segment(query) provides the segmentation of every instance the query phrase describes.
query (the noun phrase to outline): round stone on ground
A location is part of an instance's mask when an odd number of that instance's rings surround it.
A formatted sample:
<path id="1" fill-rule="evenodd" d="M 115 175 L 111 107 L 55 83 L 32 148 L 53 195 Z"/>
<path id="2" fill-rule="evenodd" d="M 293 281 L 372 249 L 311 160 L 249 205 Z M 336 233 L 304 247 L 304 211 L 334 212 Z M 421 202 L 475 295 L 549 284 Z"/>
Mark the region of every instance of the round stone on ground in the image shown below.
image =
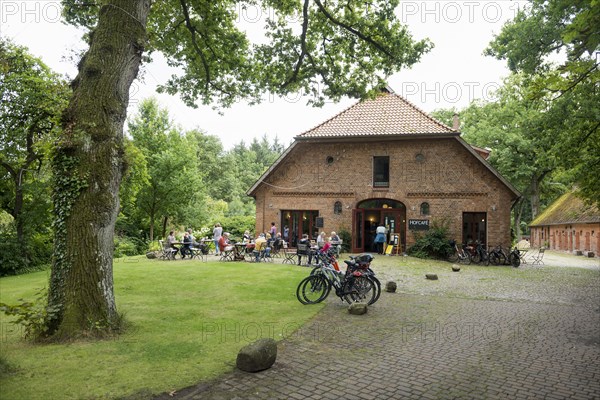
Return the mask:
<path id="1" fill-rule="evenodd" d="M 386 284 L 385 288 L 386 292 L 388 292 L 392 293 L 396 291 L 397 287 L 397 286 L 396 282 L 392 281 L 388 281 Z"/>
<path id="2" fill-rule="evenodd" d="M 459 272 L 460 270 L 460 266 L 455 264 L 453 264 L 452 267 L 452 271 L 455 272 Z"/>
<path id="3" fill-rule="evenodd" d="M 357 315 L 361 315 L 367 313 L 367 304 L 365 303 L 353 303 L 348 307 L 348 311 L 350 314 Z"/>
<path id="4" fill-rule="evenodd" d="M 277 346 L 275 340 L 271 338 L 264 338 L 258 340 L 243 347 L 239 352 L 237 356 L 236 365 L 238 369 L 248 372 L 258 372 L 270 368 L 275 362 L 277 354 Z"/>

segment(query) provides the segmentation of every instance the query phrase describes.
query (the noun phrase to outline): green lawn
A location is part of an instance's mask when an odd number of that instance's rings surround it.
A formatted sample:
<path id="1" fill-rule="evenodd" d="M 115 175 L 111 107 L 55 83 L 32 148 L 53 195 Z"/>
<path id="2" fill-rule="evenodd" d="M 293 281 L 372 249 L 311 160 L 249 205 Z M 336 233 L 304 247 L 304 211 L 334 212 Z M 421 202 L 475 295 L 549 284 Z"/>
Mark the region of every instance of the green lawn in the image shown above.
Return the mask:
<path id="1" fill-rule="evenodd" d="M 216 376 L 234 368 L 237 352 L 243 345 L 260 337 L 282 339 L 293 332 L 321 309 L 322 305 L 303 306 L 296 300 L 295 291 L 298 282 L 308 273 L 308 269 L 279 264 L 262 264 L 183 261 L 166 262 L 141 258 L 115 259 L 114 278 L 118 310 L 123 313 L 130 326 L 126 333 L 112 340 L 81 342 L 65 344 L 35 345 L 22 340 L 21 331 L 4 314 L 0 314 L 0 394 L 0 399 L 98 399 L 131 396 L 140 398 L 185 387 Z M 15 304 L 21 298 L 33 301 L 37 290 L 47 285 L 49 271 L 0 279 L 0 302 Z"/>

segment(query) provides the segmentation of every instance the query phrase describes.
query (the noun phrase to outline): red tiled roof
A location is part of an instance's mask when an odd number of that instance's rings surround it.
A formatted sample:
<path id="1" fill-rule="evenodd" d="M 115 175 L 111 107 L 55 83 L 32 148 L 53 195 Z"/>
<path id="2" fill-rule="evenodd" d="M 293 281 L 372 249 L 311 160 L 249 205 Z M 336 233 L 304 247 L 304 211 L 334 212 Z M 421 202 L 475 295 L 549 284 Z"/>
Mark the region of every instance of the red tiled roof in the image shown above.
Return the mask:
<path id="1" fill-rule="evenodd" d="M 373 99 L 362 100 L 323 123 L 299 135 L 298 138 L 318 138 L 379 136 L 384 135 L 394 136 L 401 135 L 418 135 L 429 134 L 436 135 L 443 134 L 456 135 L 458 132 L 434 119 L 414 105 L 403 98 L 393 93 L 383 92 Z"/>

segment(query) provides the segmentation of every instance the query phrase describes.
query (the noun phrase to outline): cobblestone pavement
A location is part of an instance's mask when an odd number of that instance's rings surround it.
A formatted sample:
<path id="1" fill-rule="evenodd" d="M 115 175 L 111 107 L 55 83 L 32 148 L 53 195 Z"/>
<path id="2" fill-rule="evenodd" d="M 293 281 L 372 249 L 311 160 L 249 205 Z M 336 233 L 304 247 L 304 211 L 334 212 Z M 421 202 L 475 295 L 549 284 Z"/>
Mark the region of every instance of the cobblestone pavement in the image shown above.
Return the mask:
<path id="1" fill-rule="evenodd" d="M 277 361 L 271 369 L 253 374 L 234 370 L 218 379 L 160 397 L 166 399 L 506 399 L 600 399 L 600 272 L 570 268 L 566 271 L 548 268 L 537 271 L 516 270 L 506 267 L 502 270 L 465 268 L 459 273 L 435 271 L 441 278 L 437 281 L 418 279 L 397 269 L 380 266 L 380 277 L 399 281 L 399 293 L 383 293 L 379 301 L 363 316 L 348 315 L 344 305 L 335 297 L 330 297 L 324 310 L 297 332 L 279 343 Z"/>

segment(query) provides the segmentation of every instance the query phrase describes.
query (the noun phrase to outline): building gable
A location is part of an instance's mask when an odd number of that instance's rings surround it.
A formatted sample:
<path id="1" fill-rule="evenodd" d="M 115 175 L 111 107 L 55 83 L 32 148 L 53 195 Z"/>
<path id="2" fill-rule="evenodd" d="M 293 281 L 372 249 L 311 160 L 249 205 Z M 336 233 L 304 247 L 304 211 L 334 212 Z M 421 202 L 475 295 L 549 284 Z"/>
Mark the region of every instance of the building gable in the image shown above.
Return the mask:
<path id="1" fill-rule="evenodd" d="M 437 121 L 400 96 L 389 92 L 383 92 L 373 99 L 362 100 L 316 127 L 297 136 L 296 139 L 246 193 L 250 196 L 255 196 L 257 190 L 261 184 L 269 180 L 270 176 L 287 157 L 302 143 L 322 144 L 327 143 L 334 143 L 342 149 L 345 144 L 352 143 L 374 144 L 384 141 L 392 142 L 407 140 L 434 140 L 445 139 L 456 140 L 502 183 L 512 194 L 513 201 L 520 196 L 519 192 L 486 161 L 485 149 L 475 149 L 462 139 L 459 132 Z"/>

